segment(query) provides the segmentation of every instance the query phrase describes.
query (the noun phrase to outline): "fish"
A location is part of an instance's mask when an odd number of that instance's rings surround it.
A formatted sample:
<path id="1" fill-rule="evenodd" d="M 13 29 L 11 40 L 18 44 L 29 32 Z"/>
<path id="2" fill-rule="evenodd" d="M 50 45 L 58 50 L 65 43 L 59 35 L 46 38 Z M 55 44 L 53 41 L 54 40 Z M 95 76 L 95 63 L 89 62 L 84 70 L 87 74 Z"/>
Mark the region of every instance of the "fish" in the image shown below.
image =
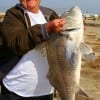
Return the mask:
<path id="1" fill-rule="evenodd" d="M 90 54 L 94 54 L 92 49 L 91 48 L 91 47 L 86 44 L 85 45 L 84 38 L 84 26 L 82 13 L 81 9 L 77 6 L 75 6 L 69 9 L 69 10 L 64 12 L 60 17 L 61 18 L 65 18 L 66 22 L 63 27 L 64 32 L 62 32 L 59 34 L 53 34 L 47 42 L 46 48 L 46 52 L 49 66 L 49 69 L 47 74 L 47 78 L 52 86 L 57 90 L 61 98 L 61 100 L 75 100 L 75 96 L 78 91 L 79 91 L 80 85 L 80 76 L 82 60 L 82 56 L 87 55 L 89 56 L 87 57 L 92 59 L 90 60 L 95 60 L 91 58 L 95 58 L 95 55 L 90 56 L 92 55 Z"/>

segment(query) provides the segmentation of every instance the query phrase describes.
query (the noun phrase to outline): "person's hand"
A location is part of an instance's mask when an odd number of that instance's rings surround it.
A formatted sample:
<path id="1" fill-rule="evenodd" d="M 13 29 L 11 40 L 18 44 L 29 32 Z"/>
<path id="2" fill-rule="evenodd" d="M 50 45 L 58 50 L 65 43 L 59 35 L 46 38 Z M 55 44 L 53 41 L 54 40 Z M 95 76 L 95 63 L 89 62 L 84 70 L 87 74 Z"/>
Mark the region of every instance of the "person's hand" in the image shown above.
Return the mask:
<path id="1" fill-rule="evenodd" d="M 65 19 L 58 18 L 60 19 L 54 19 L 54 20 L 49 22 L 46 24 L 46 28 L 49 33 L 55 32 L 55 33 L 59 32 L 63 32 L 64 30 L 63 31 L 63 26 L 65 22 Z"/>

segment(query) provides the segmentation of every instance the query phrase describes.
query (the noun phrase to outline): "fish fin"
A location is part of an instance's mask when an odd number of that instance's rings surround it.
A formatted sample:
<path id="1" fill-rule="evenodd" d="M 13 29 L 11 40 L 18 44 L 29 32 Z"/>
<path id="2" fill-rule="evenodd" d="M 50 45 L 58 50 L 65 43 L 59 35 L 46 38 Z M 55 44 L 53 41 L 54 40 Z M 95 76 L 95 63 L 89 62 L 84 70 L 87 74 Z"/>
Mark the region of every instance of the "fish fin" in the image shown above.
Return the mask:
<path id="1" fill-rule="evenodd" d="M 79 48 L 80 48 L 81 55 L 82 53 L 82 58 L 85 60 L 90 61 L 94 61 L 96 58 L 96 56 L 91 47 L 83 42 L 82 41 Z"/>
<path id="2" fill-rule="evenodd" d="M 79 94 L 76 94 L 75 99 L 76 100 L 95 100 L 95 99 L 91 97 L 87 97 Z"/>
<path id="3" fill-rule="evenodd" d="M 93 52 L 92 48 L 88 45 L 83 42 L 82 41 L 79 47 L 80 51 L 82 55 L 85 54 L 91 54 L 89 53 Z"/>
<path id="4" fill-rule="evenodd" d="M 93 61 L 97 58 L 95 54 L 96 53 L 91 53 L 89 54 L 84 54 L 82 57 L 83 59 L 89 61 Z"/>
<path id="5" fill-rule="evenodd" d="M 82 88 L 80 87 L 78 91 L 77 90 L 77 94 L 78 94 L 82 95 L 86 97 L 89 97 L 88 93 Z"/>

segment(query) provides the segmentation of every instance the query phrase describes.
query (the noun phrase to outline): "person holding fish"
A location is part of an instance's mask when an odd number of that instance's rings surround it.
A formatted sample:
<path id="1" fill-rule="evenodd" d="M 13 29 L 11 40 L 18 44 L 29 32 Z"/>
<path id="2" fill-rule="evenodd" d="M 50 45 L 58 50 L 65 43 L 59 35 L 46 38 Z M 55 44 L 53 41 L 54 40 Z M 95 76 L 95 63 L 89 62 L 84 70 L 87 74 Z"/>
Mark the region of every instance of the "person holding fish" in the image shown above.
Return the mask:
<path id="1" fill-rule="evenodd" d="M 46 75 L 48 71 L 49 66 L 47 60 L 47 58 L 43 55 L 39 51 L 35 49 L 36 46 L 44 42 L 50 38 L 51 34 L 57 34 L 63 31 L 63 29 L 62 28 L 65 22 L 65 19 L 63 18 L 61 19 L 56 13 L 56 12 L 51 9 L 41 6 L 40 5 L 41 0 L 19 0 L 20 3 L 9 9 L 7 11 L 3 22 L 2 25 L 1 31 L 5 40 L 5 44 L 11 51 L 14 56 L 17 56 L 19 59 L 18 63 L 15 65 L 13 67 L 3 79 L 2 81 L 1 90 L 0 100 L 53 100 L 53 95 L 54 89 L 51 85 L 46 77 Z"/>

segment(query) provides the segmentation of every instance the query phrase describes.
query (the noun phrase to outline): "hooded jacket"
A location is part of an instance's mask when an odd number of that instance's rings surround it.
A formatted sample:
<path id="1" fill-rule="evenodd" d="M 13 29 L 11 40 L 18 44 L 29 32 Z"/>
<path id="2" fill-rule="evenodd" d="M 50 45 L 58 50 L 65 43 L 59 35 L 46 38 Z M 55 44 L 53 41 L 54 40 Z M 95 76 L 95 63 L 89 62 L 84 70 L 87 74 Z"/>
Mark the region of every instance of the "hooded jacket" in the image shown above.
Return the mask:
<path id="1" fill-rule="evenodd" d="M 39 44 L 45 41 L 50 37 L 47 32 L 45 26 L 45 24 L 39 24 L 32 26 L 31 26 L 30 22 L 29 17 L 25 11 L 20 4 L 18 4 L 13 7 L 7 10 L 6 14 L 2 23 L 2 26 L 0 26 L 0 33 L 2 37 L 3 43 L 3 44 L 4 45 L 0 46 L 0 50 L 3 51 L 1 56 L 0 57 L 0 80 L 13 68 L 20 59 L 21 57 L 22 56 L 30 50 L 32 49 Z M 58 16 L 55 11 L 52 10 L 48 8 L 40 6 L 40 9 L 45 17 L 47 21 L 50 21 L 56 18 L 58 18 Z"/>

